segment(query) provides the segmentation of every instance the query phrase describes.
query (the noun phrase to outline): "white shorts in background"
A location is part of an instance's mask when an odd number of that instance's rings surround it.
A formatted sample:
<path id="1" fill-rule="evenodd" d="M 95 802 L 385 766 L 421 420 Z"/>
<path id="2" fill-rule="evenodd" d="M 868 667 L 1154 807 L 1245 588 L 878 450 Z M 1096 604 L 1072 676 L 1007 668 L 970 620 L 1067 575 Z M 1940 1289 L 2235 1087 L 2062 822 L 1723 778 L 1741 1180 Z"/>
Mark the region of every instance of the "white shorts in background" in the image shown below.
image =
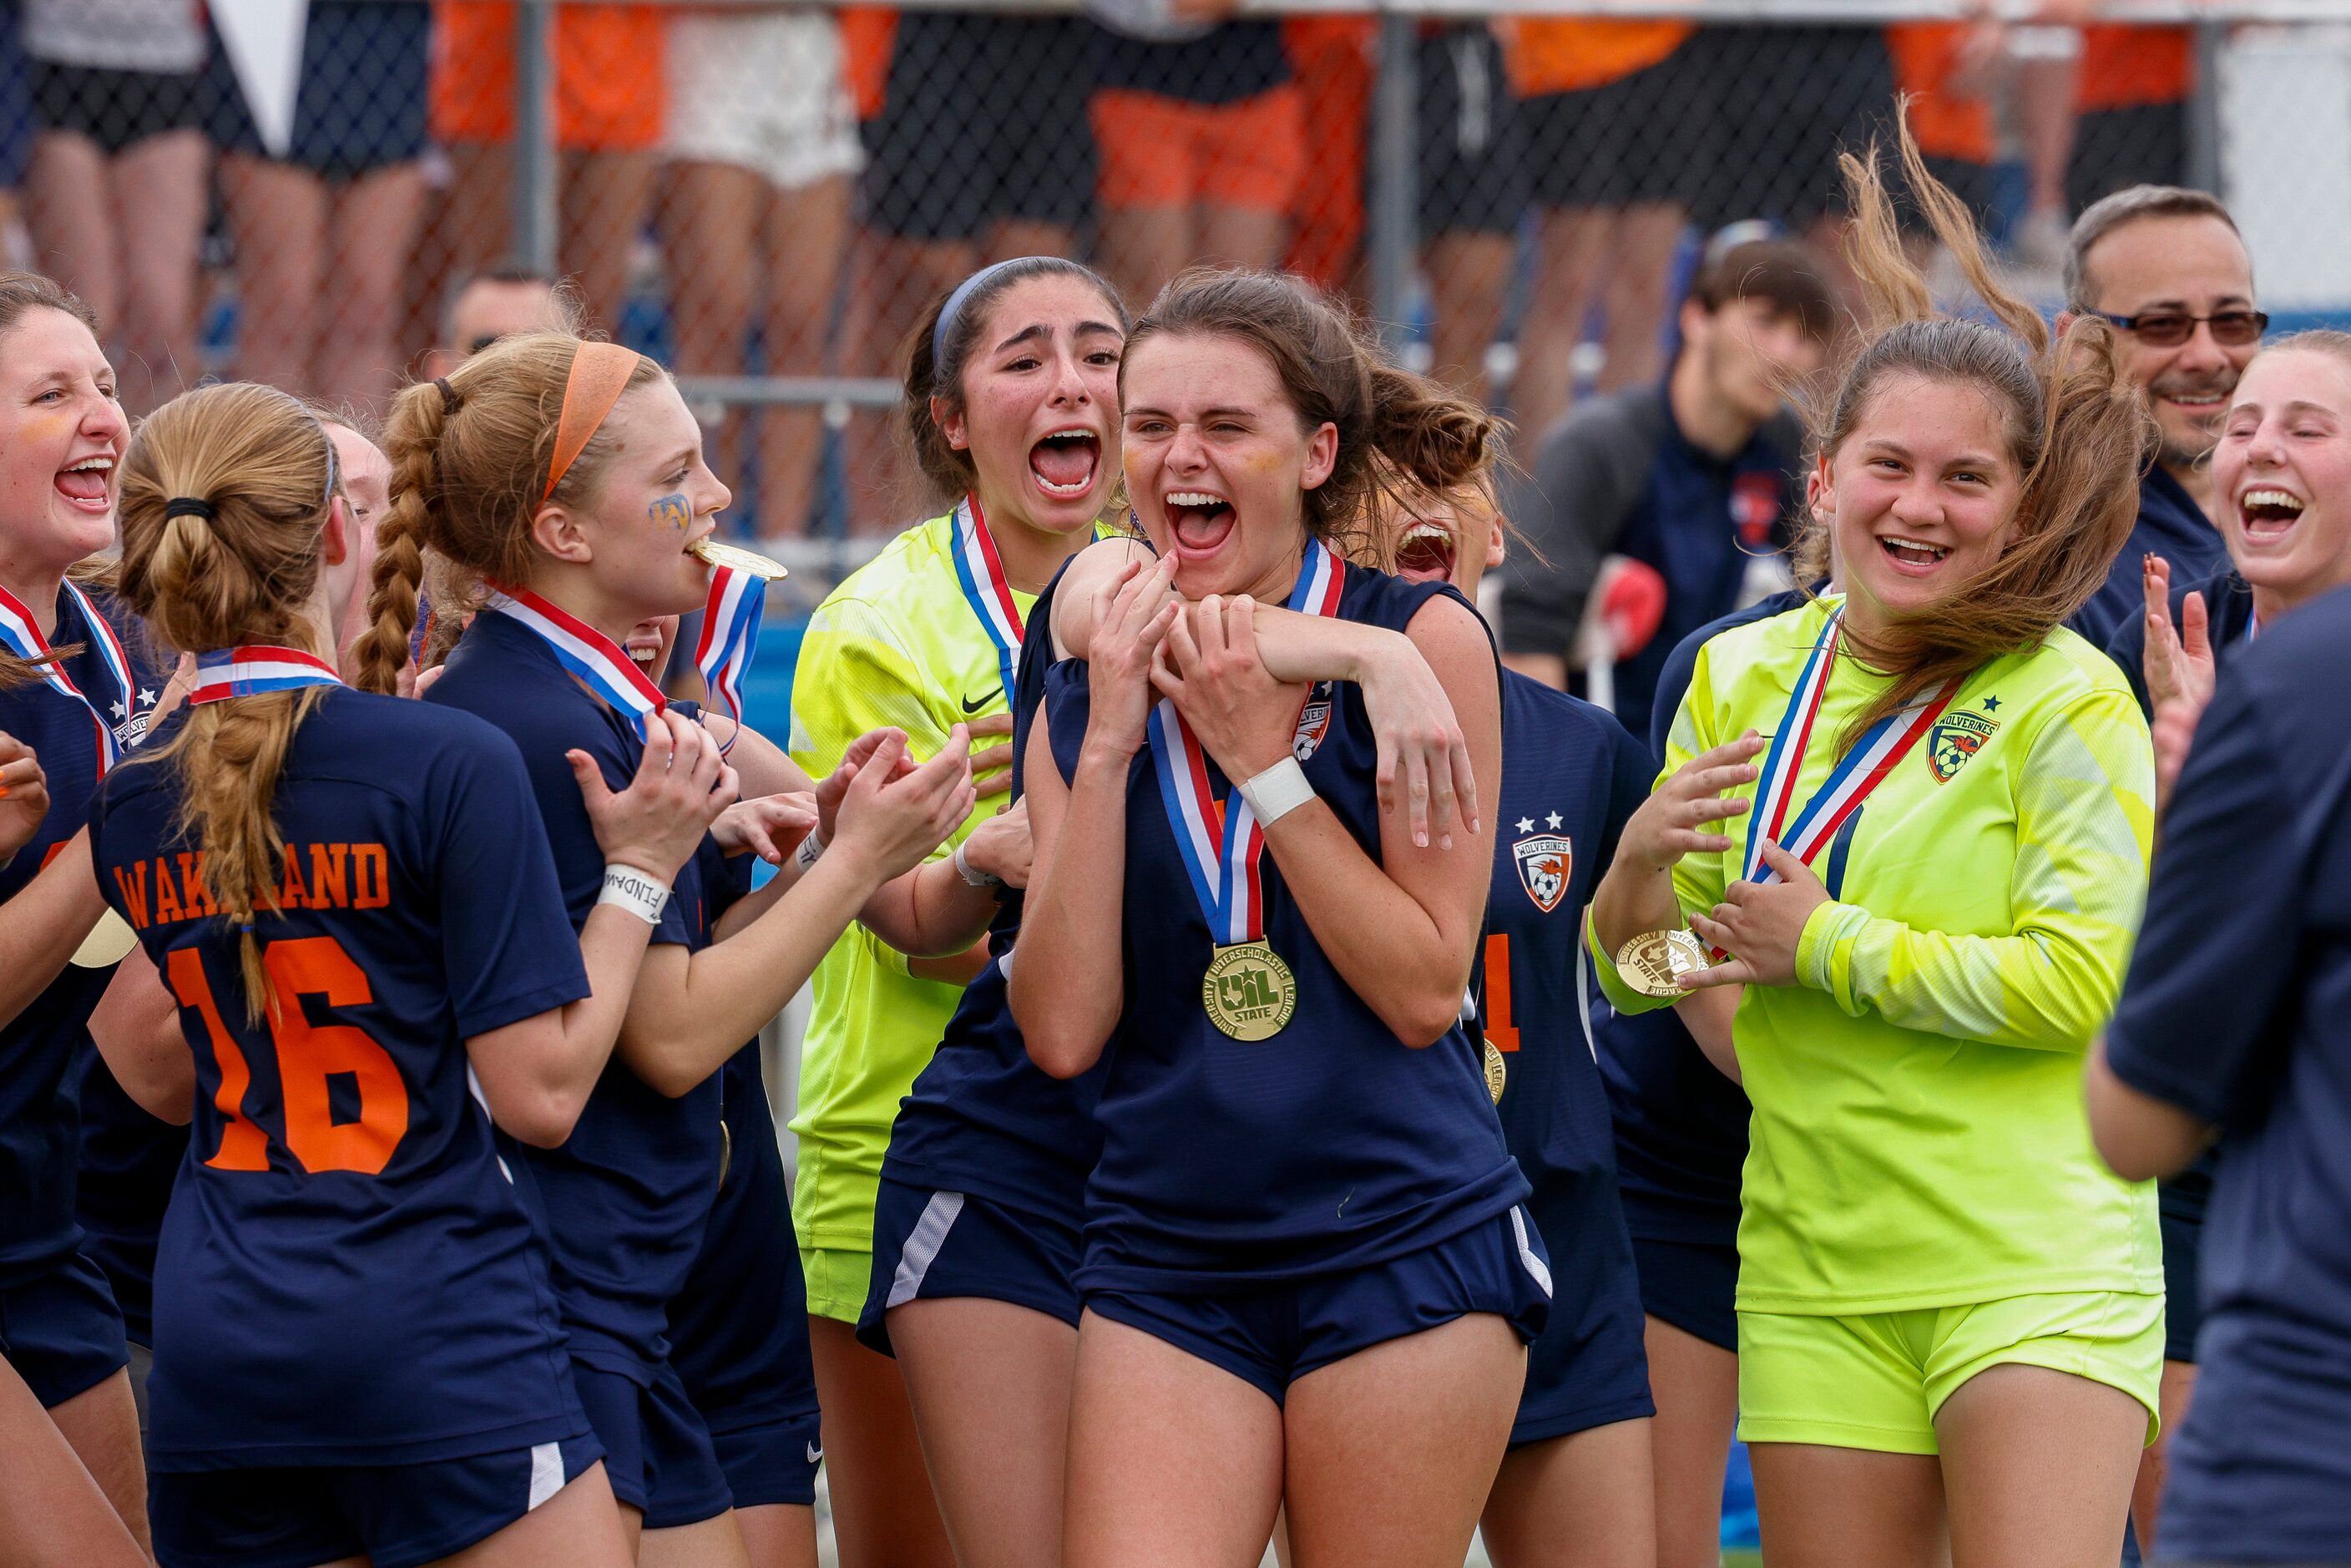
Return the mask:
<path id="1" fill-rule="evenodd" d="M 721 15 L 676 14 L 667 23 L 668 126 L 663 152 L 672 161 L 714 162 L 746 167 L 784 189 L 803 188 L 832 175 L 855 173 L 864 162 L 837 26 L 829 12 L 795 11 Z"/>

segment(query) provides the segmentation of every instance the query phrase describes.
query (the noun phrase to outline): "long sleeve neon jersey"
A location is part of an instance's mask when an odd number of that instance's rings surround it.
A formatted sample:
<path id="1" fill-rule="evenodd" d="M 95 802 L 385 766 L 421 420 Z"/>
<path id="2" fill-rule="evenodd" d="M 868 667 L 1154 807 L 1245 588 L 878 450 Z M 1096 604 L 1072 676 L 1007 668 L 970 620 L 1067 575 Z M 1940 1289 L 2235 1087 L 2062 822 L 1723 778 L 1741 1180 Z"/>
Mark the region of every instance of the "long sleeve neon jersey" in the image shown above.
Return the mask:
<path id="1" fill-rule="evenodd" d="M 1754 1116 L 1742 1183 L 1739 1308 L 1763 1312 L 1846 1314 L 1949 1305 L 2054 1291 L 2160 1291 L 2162 1276 L 2153 1186 L 2116 1179 L 2093 1151 L 2081 1103 L 2082 1058 L 2116 1004 L 2146 891 L 2154 767 L 2147 728 L 2126 683 L 2108 659 L 2063 629 L 2035 651 L 1996 658 L 1969 677 L 1934 727 L 1867 798 L 1849 841 L 1815 857 L 1834 893 L 1803 929 L 1793 987 L 1746 987 L 1732 1035 Z M 1662 775 L 1748 730 L 1775 731 L 1833 600 L 1737 629 L 1707 643 L 1671 733 Z M 1886 682 L 1848 657 L 1838 659 L 1796 779 L 1791 815 L 1826 780 L 1846 727 Z M 1684 857 L 1674 881 L 1684 911 L 1710 911 L 1740 870 L 1736 851 Z M 1602 983 L 1620 1010 L 1665 1005 L 1635 994 L 1601 956 Z M 1743 816 L 1726 830 L 1743 843 Z"/>

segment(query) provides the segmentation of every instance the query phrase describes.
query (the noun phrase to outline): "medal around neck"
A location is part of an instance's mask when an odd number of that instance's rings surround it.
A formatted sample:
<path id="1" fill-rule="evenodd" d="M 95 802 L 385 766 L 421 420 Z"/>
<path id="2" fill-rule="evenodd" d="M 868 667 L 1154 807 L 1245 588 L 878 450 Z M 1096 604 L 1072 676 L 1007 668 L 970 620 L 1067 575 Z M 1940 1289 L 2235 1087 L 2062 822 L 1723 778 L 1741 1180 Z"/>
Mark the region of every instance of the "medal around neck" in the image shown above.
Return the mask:
<path id="1" fill-rule="evenodd" d="M 771 559 L 749 550 L 705 538 L 690 547 L 686 552 L 714 567 L 728 568 L 765 580 L 781 580 L 789 575 L 787 568 Z"/>
<path id="2" fill-rule="evenodd" d="M 1492 1101 L 1498 1106 L 1507 1084 L 1507 1068 L 1504 1056 L 1497 1046 L 1489 1039 L 1483 1041 L 1483 1063 L 1486 1084 Z"/>
<path id="3" fill-rule="evenodd" d="M 1237 1040 L 1252 1043 L 1272 1038 L 1290 1022 L 1296 1006 L 1296 982 L 1288 966 L 1262 939 L 1218 946 L 1204 975 L 1202 998 L 1208 1018 L 1221 1032 Z"/>
<path id="4" fill-rule="evenodd" d="M 1651 998 L 1677 998 L 1687 993 L 1677 984 L 1677 977 L 1704 970 L 1709 966 L 1706 948 L 1697 936 L 1687 929 L 1652 931 L 1632 938 L 1616 953 L 1614 962 L 1622 977 L 1638 993 Z"/>

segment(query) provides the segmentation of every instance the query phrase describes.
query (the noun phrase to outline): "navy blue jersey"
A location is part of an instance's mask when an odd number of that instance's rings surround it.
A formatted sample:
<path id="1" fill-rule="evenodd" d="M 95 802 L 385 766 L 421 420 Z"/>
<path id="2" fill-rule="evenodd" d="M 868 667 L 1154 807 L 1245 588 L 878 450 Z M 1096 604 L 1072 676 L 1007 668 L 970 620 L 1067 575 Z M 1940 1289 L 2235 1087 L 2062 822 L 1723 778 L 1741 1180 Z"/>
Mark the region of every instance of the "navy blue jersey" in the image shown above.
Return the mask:
<path id="1" fill-rule="evenodd" d="M 1742 1090 L 1709 1061 L 1671 1008 L 1628 1017 L 1600 1005 L 1594 1015 L 1596 1047 L 1614 1118 L 1620 1190 L 1630 1233 L 1644 1239 L 1729 1247 L 1735 1243 L 1750 1108 Z M 1793 609 L 1805 601 L 1801 591 L 1789 590 L 1702 626 L 1684 638 L 1662 664 L 1649 737 L 1653 769 L 1688 686 L 1699 647 L 1720 632 Z"/>
<path id="2" fill-rule="evenodd" d="M 1090 1183 L 1081 1290 L 1199 1291 L 1356 1269 L 1430 1247 L 1522 1201 L 1530 1188 L 1508 1154 L 1482 1073 L 1482 1046 L 1459 1024 L 1426 1050 L 1405 1048 L 1322 956 L 1270 851 L 1261 862 L 1267 940 L 1296 977 L 1292 1021 L 1269 1041 L 1231 1040 L 1206 1017 L 1200 989 L 1214 944 L 1179 852 L 1147 747 L 1134 758 L 1128 779 L 1123 934 L 1125 1008 L 1110 1040 L 1098 1112 L 1103 1146 Z M 1368 855 L 1380 857 L 1374 738 L 1356 686 L 1337 686 L 1320 740 L 1303 764 L 1310 783 Z M 1348 567 L 1338 614 L 1400 632 L 1426 600 L 1453 591 Z M 1053 753 L 1065 779 L 1073 774 L 1089 716 L 1086 666 L 1068 660 L 1047 672 L 1046 711 Z M 1210 763 L 1212 793 L 1221 799 L 1228 786 Z"/>
<path id="3" fill-rule="evenodd" d="M 1505 745 L 1493 879 L 1484 940 L 1480 1017 L 1486 1039 L 1502 1052 L 1508 1075 L 1499 1111 L 1508 1146 L 1533 1187 L 1539 1223 L 1547 1185 L 1614 1173 L 1608 1103 L 1583 1023 L 1589 991 L 1580 954 L 1581 914 L 1611 861 L 1622 827 L 1646 797 L 1655 768 L 1644 747 L 1605 711 L 1512 672 L 1503 675 Z M 1571 1268 L 1573 1239 L 1545 1232 L 1555 1260 Z"/>
<path id="4" fill-rule="evenodd" d="M 155 1256 L 166 1208 L 189 1143 L 188 1128 L 154 1118 L 129 1096 L 94 1049 L 83 1052 L 78 1100 L 81 1124 L 76 1213 L 82 1233 L 81 1252 L 104 1271 L 121 1313 L 127 1336 L 134 1343 L 152 1346 L 152 1308 Z"/>
<path id="5" fill-rule="evenodd" d="M 2151 464 L 2140 481 L 2138 514 L 2128 539 L 2110 568 L 2107 578 L 2090 600 L 2067 622 L 2097 647 L 2105 648 L 2124 624 L 2140 620 L 2144 611 L 2143 561 L 2150 552 L 2169 561 L 2173 584 L 2192 584 L 2231 569 L 2222 536 L 2193 498 L 2161 465 Z"/>
<path id="6" fill-rule="evenodd" d="M 111 977 L 112 969 L 68 967 L 12 1021 L 0 1028 L 0 1288 L 40 1275 L 75 1250 L 78 1238 L 74 1210 L 78 1124 L 73 1068 L 78 1053 L 89 1049 L 87 1021 Z M 35 748 L 45 774 L 50 806 L 38 831 L 0 871 L 0 902 L 18 893 L 86 822 L 99 774 L 98 738 L 89 708 L 37 677 L 0 693 L 0 730 Z M 95 635 L 72 596 L 60 591 L 51 647 L 80 649 L 59 662 L 69 678 L 101 711 L 124 751 L 141 739 L 162 679 L 143 656 L 136 622 L 103 594 L 93 597 L 131 655 L 134 691 L 122 694 L 101 658 Z"/>
<path id="7" fill-rule="evenodd" d="M 666 1354 L 665 1311 L 691 1266 L 716 1186 L 721 1141 L 719 1074 L 681 1097 L 664 1097 L 614 1056 L 602 1074 L 569 1138 L 557 1150 L 516 1147 L 531 1172 L 555 1253 L 555 1276 L 575 1357 L 646 1385 Z M 573 927 L 583 926 L 601 891 L 604 859 L 565 753 L 575 748 L 593 757 L 611 789 L 623 789 L 634 775 L 643 747 L 632 729 L 565 672 L 541 638 L 502 614 L 476 615 L 425 700 L 477 714 L 509 735 L 521 749 Z M 653 941 L 698 948 L 709 939 L 699 857 L 682 867 Z"/>
<path id="8" fill-rule="evenodd" d="M 470 1088 L 465 1040 L 585 997 L 589 987 L 512 742 L 466 716 L 338 688 L 328 691 L 296 733 L 272 804 L 286 847 L 277 912 L 254 921 L 277 1004 L 265 1022 L 248 1009 L 235 936 L 203 893 L 196 852 L 176 826 L 181 793 L 175 762 L 132 761 L 108 778 L 91 817 L 98 881 L 177 998 L 197 1071 L 189 1149 L 163 1227 L 157 1258 L 151 1462 L 158 1469 L 432 1460 L 550 1441 L 580 1429 L 545 1249 L 500 1158 L 488 1114 Z"/>
<path id="9" fill-rule="evenodd" d="M 2351 591 L 2339 591 L 2285 617 L 2232 659 L 2202 720 L 2163 823 L 2143 927 L 2106 1043 L 2107 1060 L 2121 1081 L 2223 1131 L 2201 1254 L 2202 1328 L 2194 1405 L 2172 1443 L 2163 1521 L 2165 1552 L 2229 1563 L 2339 1560 L 2351 1533 L 2351 708 L 2331 697 L 2351 683 Z"/>
<path id="10" fill-rule="evenodd" d="M 912 1186 L 976 1194 L 1016 1210 L 1037 1213 L 1076 1228 L 1084 1221 L 1084 1185 L 1099 1153 L 1101 1135 L 1092 1115 L 1105 1066 L 1101 1063 L 1072 1080 L 1056 1080 L 1034 1066 L 1008 1006 L 1004 965 L 1019 927 L 1022 904 L 1019 890 L 1006 890 L 988 934 L 993 957 L 965 990 L 933 1059 L 918 1075 L 893 1126 L 883 1174 Z M 1035 640 L 1024 640 L 1012 700 L 1015 722 L 1011 799 L 1020 798 L 1025 750 L 1052 665 L 1050 618 L 1059 571 L 1029 613 Z"/>

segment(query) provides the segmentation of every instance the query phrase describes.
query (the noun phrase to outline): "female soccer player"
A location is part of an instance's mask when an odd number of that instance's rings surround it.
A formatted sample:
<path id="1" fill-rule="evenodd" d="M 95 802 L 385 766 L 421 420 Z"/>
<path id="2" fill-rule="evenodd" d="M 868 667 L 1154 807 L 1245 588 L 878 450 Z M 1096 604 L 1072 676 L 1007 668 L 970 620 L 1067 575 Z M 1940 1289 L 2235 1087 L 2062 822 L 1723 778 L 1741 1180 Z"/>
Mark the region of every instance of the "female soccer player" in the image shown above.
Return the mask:
<path id="1" fill-rule="evenodd" d="M 1656 1554 L 1648 1385 L 1641 1296 L 1615 1176 L 1608 1098 L 1598 1071 L 1578 928 L 1583 910 L 1626 821 L 1646 796 L 1654 765 L 1647 750 L 1605 711 L 1508 669 L 1501 675 L 1504 741 L 1479 1013 L 1509 1149 L 1534 1189 L 1527 1205 L 1555 1262 L 1549 1321 L 1533 1344 L 1509 1450 L 1480 1518 L 1483 1542 L 1499 1568 L 1541 1563 L 1588 1568 L 1653 1563 Z M 1474 604 L 1482 574 L 1503 561 L 1509 532 L 1479 477 L 1443 497 L 1410 497 L 1384 529 L 1397 574 L 1408 581 L 1446 581 Z"/>
<path id="2" fill-rule="evenodd" d="M 114 540 L 114 469 L 129 433 L 88 308 L 47 277 L 0 273 L 0 728 L 37 754 L 47 797 L 47 814 L 0 871 L 0 899 L 48 898 L 50 859 L 58 876 L 74 877 L 83 852 L 68 847 L 84 824 L 97 783 L 141 737 L 161 682 L 103 585 L 81 563 Z M 24 965 L 40 988 L 0 1031 L 0 1319 L 10 1361 L 141 1543 L 148 1540 L 146 1498 L 121 1321 L 99 1269 L 79 1252 L 73 1198 L 78 1129 L 69 1069 L 114 966 L 65 967 L 81 936 L 62 932 L 53 965 Z"/>
<path id="3" fill-rule="evenodd" d="M 1377 361 L 1342 315 L 1291 279 L 1237 272 L 1195 275 L 1168 288 L 1131 337 L 1121 381 L 1128 493 L 1161 564 L 1128 572 L 1094 622 L 1087 664 L 1056 668 L 1024 768 L 1039 852 L 1009 988 L 1029 1055 L 1055 1076 L 1075 1077 L 1107 1057 L 1098 1111 L 1104 1144 L 1090 1186 L 1070 1451 L 1066 1562 L 1245 1563 L 1257 1557 L 1283 1502 L 1300 1563 L 1440 1558 L 1464 1551 L 1506 1443 L 1548 1275 L 1461 1012 L 1487 894 L 1489 844 L 1475 817 L 1428 842 L 1400 803 L 1378 808 L 1374 740 L 1353 687 L 1312 712 L 1309 687 L 1276 684 L 1252 653 L 1247 610 L 1228 632 L 1221 596 L 1239 593 L 1406 632 L 1444 685 L 1481 782 L 1499 768 L 1499 707 L 1491 643 L 1458 596 L 1343 565 L 1326 542 L 1360 524 L 1379 454 L 1421 483 L 1441 486 L 1481 460 L 1494 434 L 1483 414 Z M 1173 649 L 1155 713 L 1150 669 L 1163 641 Z M 1198 612 L 1163 601 L 1171 584 Z"/>
<path id="4" fill-rule="evenodd" d="M 372 626 L 355 654 L 370 686 L 390 692 L 404 662 L 424 548 L 498 591 L 468 627 L 426 699 L 486 716 L 521 747 L 575 921 L 591 908 L 601 871 L 566 779 L 595 770 L 620 777 L 634 730 L 661 715 L 664 703 L 619 646 L 639 622 L 701 605 L 711 572 L 690 552 L 730 497 L 703 463 L 699 428 L 667 376 L 640 355 L 559 332 L 507 338 L 436 382 L 410 388 L 396 402 L 387 444 L 395 466 L 392 510 L 381 526 Z M 615 1495 L 677 1561 L 739 1563 L 743 1548 L 709 1433 L 668 1362 L 666 1311 L 688 1272 L 719 1181 L 723 1145 L 720 1069 L 787 1000 L 875 890 L 917 861 L 969 807 L 962 737 L 922 768 L 900 776 L 904 737 L 882 736 L 840 803 L 831 844 L 805 875 L 743 900 L 717 925 L 718 895 L 690 861 L 671 893 L 651 889 L 642 907 L 659 928 L 635 978 L 617 1057 L 564 1146 L 528 1154 L 549 1228 L 576 1381 L 611 1462 Z"/>
<path id="5" fill-rule="evenodd" d="M 684 721 L 659 721 L 622 793 L 583 777 L 581 808 L 614 887 L 574 936 L 513 743 L 467 715 L 349 691 L 336 680 L 321 575 L 323 515 L 336 490 L 332 444 L 319 421 L 286 392 L 243 382 L 189 392 L 148 418 L 123 462 L 123 596 L 165 643 L 194 655 L 199 683 L 160 737 L 104 782 L 90 821 L 98 884 L 141 943 L 125 971 L 168 984 L 186 1043 L 175 1052 L 119 1051 L 109 1061 L 124 1086 L 158 1115 L 196 1119 L 159 1249 L 152 1438 L 156 1531 L 162 1563 L 295 1568 L 332 1561 L 626 1563 L 628 1549 L 564 1354 L 546 1249 L 490 1132 L 548 1147 L 567 1138 L 608 1060 L 650 932 L 630 890 L 673 878 L 734 789 L 715 743 Z"/>
<path id="6" fill-rule="evenodd" d="M 2139 1449 L 2153 1429 L 2162 1341 L 2162 1278 L 2152 1188 L 2112 1178 L 2090 1149 L 2079 1105 L 2079 1057 L 2115 1001 L 2146 871 L 2153 768 L 2144 725 L 2117 671 L 2059 623 L 2094 591 L 2130 526 L 2128 496 L 2147 423 L 2101 324 L 2080 323 L 2053 348 L 2039 316 L 1996 285 L 1962 207 L 1928 175 L 1905 132 L 1901 162 L 1938 234 L 2004 325 L 1932 318 L 1875 165 L 1847 160 L 1858 265 L 1879 325 L 1839 385 L 1813 479 L 1813 522 L 1797 577 L 1819 581 L 1833 540 L 1844 594 L 1719 635 L 1700 653 L 1656 792 L 1629 824 L 1592 908 L 1592 949 L 1612 1001 L 1635 1011 L 1679 995 L 1695 1035 L 1753 1101 L 1738 1279 L 1740 1433 L 1752 1447 L 1766 1548 L 1775 1563 L 2095 1564 L 2116 1560 Z M 1684 915 L 1724 958 L 1677 977 L 1700 953 Z"/>
<path id="7" fill-rule="evenodd" d="M 906 532 L 827 597 L 810 622 L 794 683 L 794 758 L 812 775 L 831 771 L 858 735 L 882 724 L 902 727 L 916 754 L 935 749 L 960 725 L 989 737 L 1008 734 L 1013 673 L 1029 606 L 1064 560 L 1092 538 L 1116 477 L 1116 371 L 1128 317 L 1108 285 L 1086 267 L 1059 258 L 1029 256 L 983 268 L 941 299 L 911 337 L 903 417 L 920 467 L 938 494 L 959 498 L 952 511 Z M 869 930 L 852 930 L 818 968 L 796 1119 L 799 1164 L 795 1198 L 834 1511 L 844 1564 L 947 1563 L 949 1553 L 898 1368 L 854 1339 L 872 1270 L 876 1190 L 893 1119 L 985 955 L 913 962 Z M 972 759 L 987 777 L 975 818 L 950 837 L 956 847 L 999 807 L 1009 748 L 998 743 Z"/>

